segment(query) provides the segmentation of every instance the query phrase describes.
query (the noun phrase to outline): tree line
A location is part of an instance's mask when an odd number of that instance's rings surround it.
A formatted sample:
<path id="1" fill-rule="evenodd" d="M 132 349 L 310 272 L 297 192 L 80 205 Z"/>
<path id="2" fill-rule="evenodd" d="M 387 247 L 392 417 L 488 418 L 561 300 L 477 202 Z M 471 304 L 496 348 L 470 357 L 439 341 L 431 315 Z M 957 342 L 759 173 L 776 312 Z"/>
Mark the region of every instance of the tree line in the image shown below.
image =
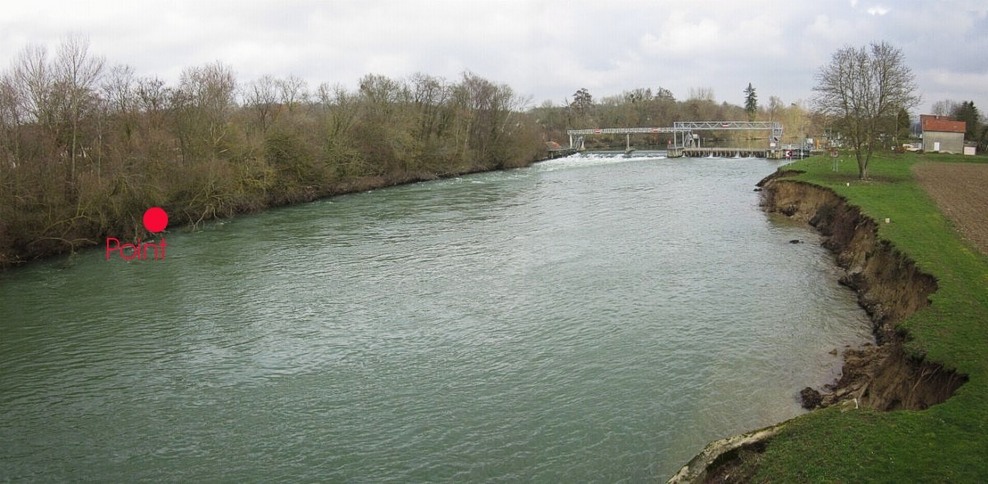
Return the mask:
<path id="1" fill-rule="evenodd" d="M 531 111 L 546 133 L 547 139 L 561 142 L 569 140 L 565 130 L 604 127 L 670 127 L 677 121 L 779 121 L 785 128 L 784 138 L 778 142 L 799 145 L 806 138 L 824 130 L 813 115 L 800 103 L 784 103 L 778 96 L 770 96 L 767 105 L 758 105 L 756 88 L 749 83 L 737 92 L 744 105 L 716 101 L 713 90 L 709 88 L 691 88 L 685 100 L 678 100 L 671 91 L 663 87 L 631 89 L 617 95 L 603 97 L 598 102 L 586 88 L 578 89 L 571 98 L 559 106 L 548 100 Z M 701 134 L 711 143 L 741 147 L 762 147 L 768 145 L 769 132 L 712 131 Z M 608 136 L 600 135 L 585 139 L 586 148 L 609 148 L 624 147 L 625 135 Z M 632 144 L 664 148 L 673 137 L 670 133 L 633 137 Z"/>
<path id="2" fill-rule="evenodd" d="M 146 207 L 161 206 L 168 212 L 173 227 L 330 195 L 469 172 L 525 166 L 544 152 L 541 129 L 530 112 L 523 111 L 527 101 L 505 86 L 467 72 L 453 82 L 420 73 L 404 80 L 369 74 L 360 80 L 358 90 L 323 83 L 314 89 L 298 77 L 277 78 L 266 76 L 246 83 L 238 81 L 231 68 L 219 62 L 186 68 L 174 86 L 154 76 L 138 76 L 130 65 L 108 65 L 103 57 L 91 53 L 86 39 L 68 38 L 53 53 L 40 46 L 27 46 L 0 75 L 0 267 L 97 244 L 107 236 L 134 238 L 146 236 L 140 220 Z"/>

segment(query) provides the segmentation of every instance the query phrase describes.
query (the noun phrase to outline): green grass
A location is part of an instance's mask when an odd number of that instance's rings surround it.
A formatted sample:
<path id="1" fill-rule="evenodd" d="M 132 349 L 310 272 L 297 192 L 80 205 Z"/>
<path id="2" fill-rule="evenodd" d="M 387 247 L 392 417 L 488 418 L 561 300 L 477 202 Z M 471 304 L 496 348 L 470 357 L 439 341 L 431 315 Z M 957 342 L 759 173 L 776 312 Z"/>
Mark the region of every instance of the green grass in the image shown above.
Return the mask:
<path id="1" fill-rule="evenodd" d="M 858 181 L 854 161 L 842 162 L 839 173 L 833 173 L 831 158 L 813 157 L 786 167 L 806 171 L 794 178 L 831 188 L 879 222 L 879 234 L 916 261 L 921 270 L 937 277 L 939 285 L 930 307 L 918 312 L 899 325 L 909 332 L 908 350 L 970 377 L 949 401 L 922 411 L 899 411 L 886 413 L 833 407 L 796 419 L 766 447 L 759 465 L 757 480 L 781 482 L 988 482 L 988 259 L 961 238 L 914 179 L 910 168 L 918 162 L 986 162 L 987 158 L 952 155 L 890 154 L 874 156 L 870 166 L 871 181 Z"/>

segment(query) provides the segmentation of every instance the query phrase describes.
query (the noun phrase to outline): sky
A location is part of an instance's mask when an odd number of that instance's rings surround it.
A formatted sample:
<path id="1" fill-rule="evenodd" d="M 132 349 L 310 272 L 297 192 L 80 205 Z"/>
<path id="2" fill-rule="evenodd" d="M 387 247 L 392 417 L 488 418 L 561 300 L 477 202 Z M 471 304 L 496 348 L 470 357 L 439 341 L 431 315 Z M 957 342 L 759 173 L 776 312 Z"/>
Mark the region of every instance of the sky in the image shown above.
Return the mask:
<path id="1" fill-rule="evenodd" d="M 916 77 L 922 101 L 912 115 L 928 111 L 939 100 L 973 101 L 982 113 L 988 113 L 988 0 L 690 0 L 615 0 L 449 1 L 445 0 L 275 1 L 226 0 L 39 1 L 6 3 L 0 11 L 0 72 L 6 72 L 28 45 L 43 45 L 53 51 L 67 35 L 89 38 L 91 53 L 104 56 L 108 65 L 127 64 L 140 76 L 156 76 L 174 86 L 184 69 L 218 61 L 231 67 L 242 84 L 265 75 L 301 77 L 313 88 L 324 82 L 355 89 L 362 75 L 379 74 L 401 79 L 420 72 L 454 81 L 467 71 L 508 86 L 535 106 L 547 101 L 560 105 L 584 87 L 597 99 L 637 88 L 668 88 L 677 99 L 687 99 L 691 89 L 712 89 L 717 101 L 744 105 L 744 88 L 751 82 L 763 106 L 775 95 L 785 103 L 811 103 L 816 74 L 838 48 L 885 41 L 900 49 Z"/>

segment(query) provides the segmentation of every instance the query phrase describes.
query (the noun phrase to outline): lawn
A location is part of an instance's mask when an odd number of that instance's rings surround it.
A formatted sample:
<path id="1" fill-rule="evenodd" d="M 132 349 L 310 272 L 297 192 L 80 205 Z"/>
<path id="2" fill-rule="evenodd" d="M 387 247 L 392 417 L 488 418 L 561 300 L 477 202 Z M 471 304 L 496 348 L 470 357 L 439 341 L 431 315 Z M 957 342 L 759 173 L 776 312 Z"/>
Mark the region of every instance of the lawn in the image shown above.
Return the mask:
<path id="1" fill-rule="evenodd" d="M 969 380 L 946 402 L 921 411 L 896 411 L 886 413 L 844 405 L 810 413 L 789 423 L 766 447 L 757 464 L 755 480 L 778 482 L 988 482 L 988 258 L 962 239 L 915 180 L 911 168 L 914 163 L 985 162 L 985 157 L 909 154 L 875 155 L 870 166 L 871 180 L 859 181 L 853 156 L 845 154 L 836 173 L 831 158 L 815 157 L 793 163 L 785 168 L 806 171 L 793 178 L 828 187 L 879 222 L 879 236 L 891 242 L 937 280 L 940 289 L 931 296 L 931 306 L 916 313 L 899 325 L 908 332 L 908 352 L 968 375 Z"/>

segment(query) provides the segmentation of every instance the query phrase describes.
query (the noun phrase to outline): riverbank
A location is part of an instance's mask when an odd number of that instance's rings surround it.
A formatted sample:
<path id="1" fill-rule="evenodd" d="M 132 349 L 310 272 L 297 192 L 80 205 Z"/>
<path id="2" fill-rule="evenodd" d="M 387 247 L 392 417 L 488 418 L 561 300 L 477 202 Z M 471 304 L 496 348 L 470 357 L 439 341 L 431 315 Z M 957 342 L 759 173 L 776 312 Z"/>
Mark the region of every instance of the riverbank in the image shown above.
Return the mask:
<path id="1" fill-rule="evenodd" d="M 206 212 L 196 218 L 195 213 L 168 211 L 170 216 L 169 225 L 171 230 L 196 230 L 202 223 L 218 219 L 256 213 L 269 209 L 316 201 L 322 199 L 396 186 L 455 177 L 477 173 L 527 167 L 542 159 L 533 159 L 526 162 L 515 164 L 509 167 L 493 167 L 474 164 L 454 171 L 432 172 L 408 172 L 374 176 L 362 176 L 300 191 L 290 197 L 255 201 L 238 205 L 225 212 Z M 49 250 L 30 254 L 30 258 L 25 258 L 20 254 L 0 253 L 0 271 L 21 266 L 30 262 L 72 255 L 77 251 L 99 246 L 108 234 L 104 231 L 79 237 L 72 244 L 50 246 Z M 135 237 L 141 232 L 135 227 L 130 237 Z"/>
<path id="2" fill-rule="evenodd" d="M 851 173 L 832 173 L 830 159 L 814 158 L 796 163 L 763 181 L 764 208 L 808 223 L 827 237 L 825 244 L 835 255 L 837 264 L 846 271 L 840 281 L 858 293 L 860 302 L 873 320 L 876 345 L 846 351 L 842 378 L 822 391 L 804 389 L 804 404 L 825 408 L 767 429 L 712 443 L 671 480 L 680 481 L 933 480 L 984 480 L 988 470 L 982 459 L 988 445 L 982 431 L 988 423 L 984 403 L 987 399 L 984 331 L 988 305 L 984 289 L 988 276 L 987 259 L 962 240 L 916 182 L 910 169 L 915 163 L 953 161 L 936 156 L 878 156 L 872 163 L 872 180 L 861 182 Z"/>
<path id="3" fill-rule="evenodd" d="M 231 68 L 219 62 L 184 69 L 177 85 L 169 86 L 156 77 L 137 77 L 127 66 L 118 66 L 100 80 L 101 59 L 88 85 L 73 86 L 74 79 L 44 78 L 49 73 L 60 73 L 57 62 L 41 56 L 37 60 L 38 79 L 7 74 L 9 95 L 0 100 L 0 108 L 9 114 L 0 123 L 0 268 L 100 245 L 108 237 L 131 241 L 153 236 L 142 225 L 142 214 L 151 206 L 161 207 L 169 214 L 169 227 L 196 226 L 205 221 L 357 191 L 481 171 L 524 166 L 545 155 L 544 128 L 510 87 L 467 73 L 451 81 L 422 74 L 399 80 L 373 74 L 362 77 L 356 90 L 323 84 L 313 91 L 299 78 L 277 79 L 268 76 L 246 83 L 238 82 Z M 62 101 L 66 88 L 85 101 L 87 106 L 65 111 Z"/>

